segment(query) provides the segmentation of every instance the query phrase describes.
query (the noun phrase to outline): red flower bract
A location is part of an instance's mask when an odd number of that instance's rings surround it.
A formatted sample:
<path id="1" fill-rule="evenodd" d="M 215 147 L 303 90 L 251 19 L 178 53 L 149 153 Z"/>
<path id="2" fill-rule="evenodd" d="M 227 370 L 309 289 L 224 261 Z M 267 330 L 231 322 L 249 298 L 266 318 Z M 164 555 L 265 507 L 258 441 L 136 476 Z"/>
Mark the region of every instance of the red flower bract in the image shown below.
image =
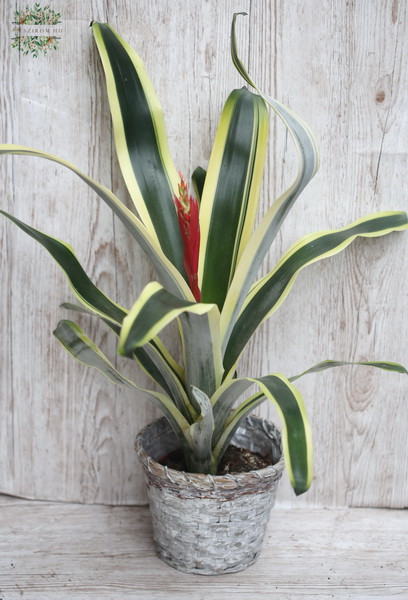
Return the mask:
<path id="1" fill-rule="evenodd" d="M 179 172 L 181 180 L 178 186 L 179 193 L 179 197 L 174 196 L 174 201 L 177 211 L 180 230 L 182 237 L 184 249 L 184 264 L 190 288 L 197 302 L 201 301 L 201 292 L 198 286 L 198 263 L 200 242 L 199 209 L 198 201 L 193 196 L 189 196 L 187 184 L 182 174 Z"/>

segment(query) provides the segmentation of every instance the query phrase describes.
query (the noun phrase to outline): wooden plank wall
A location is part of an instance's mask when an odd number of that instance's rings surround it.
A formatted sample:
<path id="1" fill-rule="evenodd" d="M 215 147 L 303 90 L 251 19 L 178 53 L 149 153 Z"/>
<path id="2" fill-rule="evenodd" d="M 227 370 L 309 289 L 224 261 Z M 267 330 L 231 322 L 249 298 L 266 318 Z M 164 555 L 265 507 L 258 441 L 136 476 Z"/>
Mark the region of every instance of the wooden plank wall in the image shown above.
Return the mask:
<path id="1" fill-rule="evenodd" d="M 14 8 L 24 8 L 26 3 L 6 0 L 0 4 L 1 50 L 0 140 L 34 146 L 66 158 L 126 199 L 112 146 L 110 120 L 101 69 L 89 27 L 90 20 L 108 20 L 141 54 L 163 105 L 171 150 L 178 167 L 188 176 L 198 164 L 206 166 L 223 102 L 231 89 L 243 84 L 229 60 L 230 22 L 233 12 L 246 10 L 250 16 L 239 21 L 239 46 L 251 73 L 261 87 L 290 106 L 312 126 L 321 146 L 321 169 L 288 218 L 266 263 L 263 272 L 300 236 L 311 231 L 343 226 L 369 211 L 408 208 L 407 142 L 408 138 L 407 4 L 399 0 L 322 1 L 282 0 L 137 0 L 50 1 L 54 9 L 61 11 L 64 31 L 59 50 L 36 59 L 11 48 L 11 22 Z M 0 221 L 0 492 L 30 497 L 94 503 L 128 504 L 145 502 L 141 473 L 132 449 L 135 432 L 158 413 L 141 398 L 107 384 L 99 374 L 73 362 L 51 335 L 58 320 L 68 315 L 58 305 L 72 298 L 65 278 L 45 251 L 4 219 Z M 357 241 L 344 253 L 304 270 L 283 307 L 256 335 L 242 363 L 241 373 L 259 375 L 279 370 L 290 376 L 325 358 L 352 360 L 385 359 L 408 363 L 407 299 L 408 235 L 396 234 L 376 240 Z M 408 507 L 408 452 L 407 448 L 408 398 L 407 378 L 370 369 L 349 367 L 307 377 L 298 383 L 310 411 L 315 443 L 315 480 L 309 494 L 295 500 L 286 480 L 280 490 L 279 505 Z M 122 304 L 129 307 L 153 274 L 150 266 L 109 211 L 79 179 L 62 168 L 37 158 L 0 158 L 1 207 L 41 229 L 70 243 L 93 280 Z M 270 151 L 262 195 L 262 210 L 292 182 L 296 157 L 282 125 L 272 118 Z M 80 324 L 114 358 L 115 344 L 96 323 L 85 318 Z M 272 407 L 262 406 L 260 414 L 273 417 Z M 149 386 L 146 376 L 137 374 L 139 384 Z M 174 330 L 165 337 L 174 348 Z"/>

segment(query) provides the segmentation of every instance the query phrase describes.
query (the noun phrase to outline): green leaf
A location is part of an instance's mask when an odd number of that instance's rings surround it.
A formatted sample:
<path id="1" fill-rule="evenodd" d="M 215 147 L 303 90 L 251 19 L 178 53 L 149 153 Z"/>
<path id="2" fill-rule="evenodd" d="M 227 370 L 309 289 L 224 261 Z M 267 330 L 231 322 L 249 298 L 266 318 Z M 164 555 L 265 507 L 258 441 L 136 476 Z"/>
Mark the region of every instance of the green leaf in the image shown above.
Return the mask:
<path id="1" fill-rule="evenodd" d="M 140 348 L 136 348 L 131 358 L 134 358 L 145 373 L 167 393 L 185 417 L 189 420 L 193 419 L 196 415 L 192 406 L 189 402 L 183 385 L 182 376 L 182 369 L 175 361 L 159 338 L 156 337 Z M 85 307 L 79 306 L 69 303 L 62 303 L 61 307 L 78 312 L 93 315 L 96 313 Z M 115 333 L 119 338 L 121 328 L 117 325 L 102 317 L 102 319 Z"/>
<path id="2" fill-rule="evenodd" d="M 392 362 L 382 361 L 369 361 L 351 362 L 345 361 L 325 360 L 317 364 L 298 375 L 289 378 L 290 381 L 294 381 L 305 375 L 320 372 L 327 369 L 342 366 L 352 365 L 376 367 L 377 368 L 402 374 L 408 374 L 408 372 L 406 368 L 400 364 Z"/>
<path id="3" fill-rule="evenodd" d="M 203 189 L 200 211 L 200 227 L 201 233 L 199 283 L 202 293 L 202 301 L 216 303 L 221 309 L 238 261 L 251 234 L 256 215 L 267 146 L 268 130 L 268 114 L 263 99 L 243 88 L 231 93 L 223 109 L 213 148 Z"/>
<path id="4" fill-rule="evenodd" d="M 200 409 L 199 415 L 195 421 L 190 427 L 190 433 L 193 443 L 193 452 L 185 456 L 189 472 L 194 472 L 210 474 L 216 474 L 218 464 L 212 453 L 212 439 L 214 428 L 214 421 L 211 403 L 207 395 L 196 387 L 192 385 L 192 391 L 196 403 Z"/>
<path id="5" fill-rule="evenodd" d="M 280 102 L 261 92 L 251 79 L 237 53 L 235 30 L 236 15 L 234 15 L 231 37 L 231 52 L 234 63 L 242 77 L 255 88 L 264 100 L 282 120 L 294 142 L 298 157 L 298 170 L 296 178 L 290 187 L 271 206 L 256 229 L 245 248 L 236 270 L 227 295 L 221 317 L 221 333 L 223 349 L 226 347 L 230 334 L 246 296 L 264 258 L 275 238 L 284 220 L 300 194 L 318 170 L 319 164 L 319 154 L 317 144 L 314 136 L 307 124 L 292 111 Z"/>
<path id="6" fill-rule="evenodd" d="M 22 230 L 38 242 L 49 252 L 66 274 L 72 289 L 77 298 L 94 313 L 98 314 L 117 324 L 121 324 L 127 313 L 126 309 L 122 308 L 111 300 L 98 288 L 93 284 L 83 269 L 70 246 L 64 242 L 43 233 L 27 225 L 5 211 L 0 210 L 0 214 L 5 216 Z"/>
<path id="7" fill-rule="evenodd" d="M 119 351 L 120 354 L 129 355 L 137 348 L 149 341 L 163 329 L 167 325 L 176 318 L 186 311 L 195 312 L 198 314 L 204 314 L 212 310 L 213 306 L 209 305 L 198 304 L 195 302 L 191 302 L 178 298 L 168 292 L 158 282 L 151 282 L 146 286 L 128 314 L 128 318 L 124 321 L 121 333 Z"/>
<path id="8" fill-rule="evenodd" d="M 225 428 L 217 444 L 213 450 L 213 454 L 217 458 L 222 455 L 239 425 L 245 417 L 266 398 L 273 402 L 281 418 L 282 424 L 282 442 L 286 468 L 292 485 L 297 495 L 304 493 L 310 487 L 313 476 L 313 459 L 311 430 L 303 400 L 301 395 L 295 386 L 282 374 L 272 374 L 261 378 L 245 378 L 249 381 L 258 385 L 260 392 L 240 404 L 233 412 L 227 421 Z"/>
<path id="9" fill-rule="evenodd" d="M 126 310 L 113 302 L 100 290 L 91 281 L 81 266 L 72 249 L 68 244 L 45 234 L 29 226 L 5 212 L 0 210 L 0 214 L 4 215 L 48 250 L 51 255 L 65 272 L 74 293 L 84 306 L 78 306 L 68 303 L 62 304 L 63 307 L 80 312 L 87 312 L 98 315 L 118 336 L 120 332 L 120 325 L 127 314 Z M 144 347 L 136 349 L 134 353 L 137 360 L 144 370 L 160 385 L 167 391 L 187 417 L 191 412 L 185 407 L 188 402 L 181 382 L 173 367 L 163 355 L 163 344 L 160 348 L 152 342 Z"/>
<path id="10" fill-rule="evenodd" d="M 92 23 L 94 35 L 105 72 L 109 102 L 111 110 L 117 154 L 122 173 L 128 189 L 142 220 L 150 233 L 159 242 L 164 253 L 176 267 L 180 273 L 185 274 L 183 246 L 176 212 L 173 200 L 180 178 L 170 157 L 161 106 L 140 57 L 108 24 Z"/>
<path id="11" fill-rule="evenodd" d="M 227 421 L 230 416 L 233 405 L 238 401 L 240 397 L 252 384 L 252 382 L 245 378 L 240 378 L 238 379 L 226 380 L 215 392 L 211 398 L 211 402 L 213 407 L 214 421 L 215 424 L 214 429 L 213 443 L 216 444 L 220 437 Z"/>
<path id="12" fill-rule="evenodd" d="M 219 338 L 219 313 L 216 305 L 189 302 L 176 297 L 165 290 L 160 284 L 153 282 L 146 286 L 139 298 L 130 311 L 128 317 L 124 320 L 120 338 L 119 353 L 126 355 L 132 354 L 136 348 L 142 346 L 159 333 L 162 329 L 176 318 L 180 318 L 183 343 L 184 348 L 185 378 L 187 392 L 192 384 L 210 396 L 220 384 L 222 376 L 222 362 Z M 194 402 L 194 398 L 190 395 L 190 399 Z"/>
<path id="13" fill-rule="evenodd" d="M 408 228 L 408 222 L 406 213 L 398 212 L 383 212 L 367 216 L 356 221 L 345 228 L 310 234 L 300 239 L 281 259 L 278 264 L 266 277 L 254 284 L 246 299 L 232 332 L 225 351 L 224 360 L 224 366 L 227 374 L 233 372 L 240 355 L 249 339 L 260 324 L 274 313 L 287 297 L 299 272 L 305 267 L 319 260 L 335 255 L 344 249 L 357 237 L 376 237 Z"/>
<path id="14" fill-rule="evenodd" d="M 180 332 L 183 348 L 183 359 L 185 367 L 185 383 L 188 391 L 193 384 L 211 397 L 221 383 L 223 375 L 223 370 L 219 329 L 219 312 L 216 305 L 203 305 L 212 309 L 202 313 L 194 312 L 185 312 L 180 315 Z"/>
<path id="15" fill-rule="evenodd" d="M 190 422 L 196 418 L 196 412 L 190 402 L 182 381 L 177 371 L 173 368 L 173 364 L 167 359 L 160 346 L 156 343 L 159 339 L 155 338 L 141 347 L 135 349 L 134 356 L 141 367 L 169 396 L 186 419 Z"/>
<path id="16" fill-rule="evenodd" d="M 118 372 L 97 346 L 86 336 L 79 326 L 70 321 L 62 320 L 58 325 L 54 332 L 55 337 L 59 340 L 68 352 L 77 360 L 82 363 L 99 371 L 108 379 L 113 383 L 135 390 L 141 391 L 147 399 L 160 408 L 168 420 L 183 446 L 186 451 L 191 448 L 189 432 L 189 424 L 171 400 L 161 393 L 148 390 L 139 387 L 135 383 Z"/>
<path id="17" fill-rule="evenodd" d="M 201 203 L 202 196 L 206 175 L 206 171 L 201 167 L 197 167 L 194 171 L 192 175 L 192 180 L 195 193 L 197 199 Z"/>
<path id="18" fill-rule="evenodd" d="M 97 313 L 93 310 L 85 306 L 79 305 L 74 304 L 69 302 L 65 302 L 60 304 L 60 308 L 64 308 L 76 312 L 93 316 L 97 316 L 116 334 L 119 338 L 121 326 L 115 323 L 114 323 L 108 319 Z"/>
<path id="19" fill-rule="evenodd" d="M 192 293 L 184 279 L 173 265 L 166 257 L 163 253 L 159 245 L 153 239 L 141 221 L 108 189 L 86 175 L 69 162 L 51 154 L 30 148 L 11 144 L 12 145 L 0 145 L 0 154 L 12 154 L 27 155 L 44 158 L 62 165 L 71 170 L 93 189 L 121 221 L 131 234 L 149 258 L 155 268 L 159 278 L 163 285 L 171 292 L 179 296 L 190 300 L 194 299 Z"/>

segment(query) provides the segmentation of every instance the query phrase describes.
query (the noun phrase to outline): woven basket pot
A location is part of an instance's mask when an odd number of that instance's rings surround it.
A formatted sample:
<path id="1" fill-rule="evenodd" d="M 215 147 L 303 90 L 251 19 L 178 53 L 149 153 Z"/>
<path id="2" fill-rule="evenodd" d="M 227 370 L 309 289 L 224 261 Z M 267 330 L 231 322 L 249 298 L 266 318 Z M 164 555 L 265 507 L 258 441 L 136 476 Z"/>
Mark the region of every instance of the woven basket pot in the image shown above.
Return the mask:
<path id="1" fill-rule="evenodd" d="M 136 439 L 136 450 L 144 470 L 153 525 L 154 540 L 158 556 L 168 564 L 184 572 L 208 575 L 231 573 L 245 569 L 256 560 L 260 552 L 271 509 L 274 503 L 278 483 L 284 469 L 280 433 L 271 423 L 251 415 L 241 425 L 232 440 L 233 444 L 271 457 L 274 465 L 255 471 L 233 475 L 217 476 L 180 472 L 160 465 L 157 461 L 179 447 L 177 439 L 165 418 L 156 420 L 141 431 Z"/>

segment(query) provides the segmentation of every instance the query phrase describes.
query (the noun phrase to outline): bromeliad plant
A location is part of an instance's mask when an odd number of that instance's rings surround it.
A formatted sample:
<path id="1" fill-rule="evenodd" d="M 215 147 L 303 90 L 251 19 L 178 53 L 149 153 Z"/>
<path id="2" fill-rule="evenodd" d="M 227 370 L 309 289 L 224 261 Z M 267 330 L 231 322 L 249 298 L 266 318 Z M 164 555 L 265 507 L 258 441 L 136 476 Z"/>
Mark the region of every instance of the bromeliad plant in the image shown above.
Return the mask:
<path id="1" fill-rule="evenodd" d="M 344 228 L 309 234 L 299 240 L 282 257 L 274 269 L 258 281 L 258 270 L 283 221 L 299 195 L 318 170 L 318 151 L 314 137 L 308 126 L 287 107 L 261 92 L 250 78 L 237 53 L 234 14 L 231 39 L 232 60 L 243 78 L 256 92 L 244 88 L 232 91 L 224 106 L 207 171 L 199 167 L 192 175 L 197 200 L 189 195 L 186 182 L 176 169 L 170 157 L 160 104 L 139 56 L 108 24 L 93 23 L 93 31 L 105 73 L 116 147 L 122 174 L 139 216 L 130 211 L 113 193 L 64 160 L 44 152 L 16 145 L 2 145 L 0 153 L 37 155 L 66 166 L 88 184 L 116 214 L 153 263 L 160 283 L 149 283 L 131 308 L 127 310 L 109 298 L 90 281 L 69 245 L 32 228 L 5 212 L 1 212 L 46 248 L 65 272 L 81 306 L 67 303 L 65 307 L 99 316 L 117 336 L 119 353 L 136 361 L 162 391 L 142 390 L 146 397 L 161 408 L 178 437 L 189 471 L 214 474 L 221 457 L 242 420 L 266 398 L 275 404 L 281 417 L 284 455 L 291 482 L 297 494 L 306 492 L 312 481 L 312 446 L 310 429 L 303 400 L 293 383 L 300 375 L 288 378 L 279 372 L 260 377 L 237 377 L 237 367 L 241 354 L 257 328 L 278 309 L 288 294 L 299 272 L 309 264 L 340 252 L 357 237 L 375 237 L 408 228 L 407 214 L 400 212 L 381 212 L 364 217 Z M 299 162 L 296 179 L 288 190 L 274 202 L 256 228 L 255 223 L 268 138 L 268 105 L 281 118 L 296 146 Z M 53 333 L 71 354 L 81 362 L 100 371 L 114 383 L 140 391 L 137 384 L 119 373 L 101 351 L 73 321 L 62 320 Z M 174 359 L 158 336 L 164 327 L 176 318 L 179 326 L 183 360 L 181 365 Z M 387 362 L 360 363 L 398 372 L 407 372 L 401 365 Z M 348 363 L 330 360 L 319 363 L 301 375 Z M 253 383 L 258 391 L 242 401 L 242 396 Z"/>

